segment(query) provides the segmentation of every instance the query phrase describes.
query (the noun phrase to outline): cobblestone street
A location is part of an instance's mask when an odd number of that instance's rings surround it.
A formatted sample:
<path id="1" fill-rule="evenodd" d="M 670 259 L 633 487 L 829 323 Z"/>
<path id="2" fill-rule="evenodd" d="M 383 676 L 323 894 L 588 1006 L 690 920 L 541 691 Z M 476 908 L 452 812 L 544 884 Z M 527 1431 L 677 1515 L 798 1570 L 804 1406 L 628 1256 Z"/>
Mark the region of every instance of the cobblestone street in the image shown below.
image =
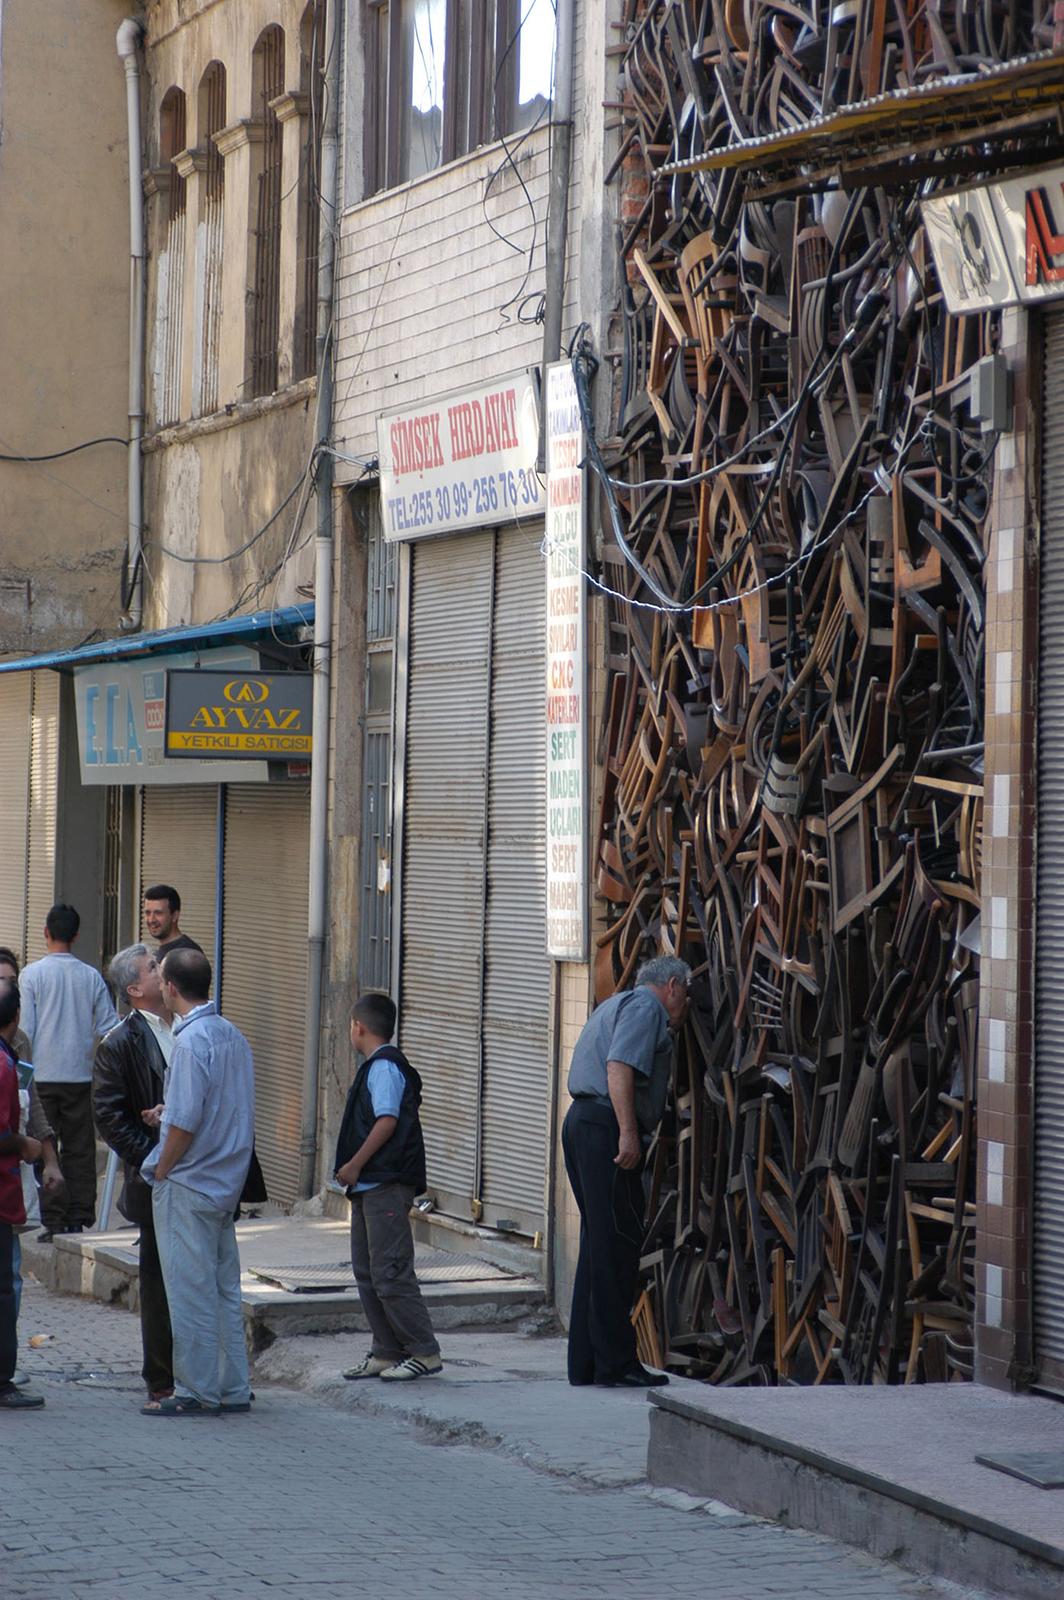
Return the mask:
<path id="1" fill-rule="evenodd" d="M 50 1294 L 30 1283 L 22 1312 L 23 1361 L 48 1403 L 44 1412 L 5 1416 L 4 1561 L 0 1591 L 6 1600 L 50 1599 L 150 1600 L 180 1592 L 221 1600 L 367 1595 L 379 1600 L 578 1600 L 594 1596 L 714 1600 L 929 1600 L 941 1591 L 830 1542 L 721 1512 L 685 1511 L 642 1489 L 598 1490 L 536 1473 L 495 1451 L 424 1443 L 390 1418 L 338 1411 L 300 1392 L 260 1384 L 252 1416 L 162 1423 L 139 1415 L 138 1322 L 126 1312 Z M 34 1332 L 53 1335 L 39 1350 L 24 1348 Z M 443 1345 L 459 1351 L 461 1334 Z"/>

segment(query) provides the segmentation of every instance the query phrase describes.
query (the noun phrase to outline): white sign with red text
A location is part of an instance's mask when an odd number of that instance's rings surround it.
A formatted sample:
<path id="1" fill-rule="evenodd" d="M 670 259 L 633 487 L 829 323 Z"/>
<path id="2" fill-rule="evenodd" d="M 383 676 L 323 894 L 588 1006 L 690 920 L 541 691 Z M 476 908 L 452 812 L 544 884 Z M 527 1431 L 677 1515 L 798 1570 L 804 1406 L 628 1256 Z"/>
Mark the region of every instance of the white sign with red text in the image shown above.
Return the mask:
<path id="1" fill-rule="evenodd" d="M 566 362 L 548 367 L 545 403 L 547 484 L 546 505 L 546 604 L 547 950 L 552 958 L 579 961 L 587 958 L 587 808 L 585 606 L 584 438 L 572 367 Z"/>
<path id="2" fill-rule="evenodd" d="M 971 188 L 938 194 L 921 202 L 921 210 L 948 310 L 955 315 L 1018 304 L 1033 304 L 1064 295 L 1064 167 L 1058 166 L 1028 171 Z"/>
<path id="3" fill-rule="evenodd" d="M 536 389 L 530 373 L 521 373 L 476 390 L 468 390 L 398 412 L 382 414 L 377 420 L 382 526 L 387 541 L 407 541 L 447 532 L 538 517 L 544 512 L 544 492 L 536 467 L 539 428 Z"/>

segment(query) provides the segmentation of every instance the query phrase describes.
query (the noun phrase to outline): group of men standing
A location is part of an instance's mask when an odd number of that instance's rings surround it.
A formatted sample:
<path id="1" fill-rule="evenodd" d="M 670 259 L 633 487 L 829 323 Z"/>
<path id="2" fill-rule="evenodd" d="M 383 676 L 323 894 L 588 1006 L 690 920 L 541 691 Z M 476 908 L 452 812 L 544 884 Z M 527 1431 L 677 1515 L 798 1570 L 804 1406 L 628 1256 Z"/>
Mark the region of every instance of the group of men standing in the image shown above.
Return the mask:
<path id="1" fill-rule="evenodd" d="M 180 898 L 171 886 L 156 885 L 145 894 L 144 923 L 159 945 L 134 944 L 113 957 L 108 976 L 126 1015 L 120 1023 L 103 978 L 71 953 L 80 922 L 72 906 L 54 905 L 46 921 L 47 954 L 21 973 L 14 954 L 0 948 L 0 1408 L 44 1403 L 14 1384 L 18 1282 L 16 1227 L 23 1221 L 20 1162 L 39 1162 L 45 1240 L 92 1225 L 95 1211 L 95 1128 L 124 1162 L 123 1214 L 139 1228 L 139 1277 L 146 1414 L 164 1417 L 248 1411 L 251 1399 L 242 1313 L 235 1221 L 241 1200 L 265 1198 L 254 1159 L 254 1067 L 249 1043 L 210 1001 L 211 967 L 201 948 L 179 929 Z M 688 1013 L 691 969 L 677 957 L 659 956 L 643 964 L 634 987 L 605 1001 L 590 1017 L 574 1050 L 569 1077 L 571 1104 L 561 1133 L 565 1163 L 582 1222 L 569 1333 L 568 1381 L 575 1386 L 650 1387 L 669 1380 L 639 1361 L 631 1317 L 643 1229 L 642 1171 L 646 1150 L 662 1116 L 672 1072 L 673 1038 Z M 344 1377 L 408 1380 L 441 1371 L 439 1350 L 417 1286 L 408 1207 L 425 1182 L 419 1078 L 393 1043 L 397 1009 L 387 996 L 367 995 L 352 1010 L 352 1043 L 367 1059 L 352 1085 L 337 1153 L 336 1175 L 352 1201 L 352 1268 L 374 1335 L 374 1349 Z M 27 1126 L 22 1126 L 17 1072 L 26 1054 L 35 1064 Z"/>
<path id="2" fill-rule="evenodd" d="M 91 1226 L 95 1213 L 95 1127 L 125 1163 L 120 1211 L 140 1229 L 140 1296 L 146 1414 L 164 1417 L 249 1410 L 251 1397 L 240 1298 L 240 1272 L 234 1222 L 254 1158 L 254 1069 L 249 1043 L 210 1001 L 211 967 L 201 948 L 179 929 L 180 900 L 174 888 L 158 884 L 145 892 L 144 925 L 160 943 L 154 951 L 142 942 L 117 953 L 108 970 L 116 995 L 130 1009 L 120 1023 L 102 977 L 71 953 L 80 920 L 72 906 L 55 905 L 46 918 L 47 956 L 19 972 L 13 955 L 9 972 L 0 953 L 0 1407 L 40 1406 L 43 1400 L 14 1384 L 17 1298 L 16 1228 L 24 1215 L 16 1186 L 20 1161 L 42 1160 L 42 1240 Z M 40 1117 L 37 1133 L 20 1131 L 15 1069 L 22 1054 L 33 1062 Z M 25 1031 L 20 1050 L 5 1042 L 4 1016 L 13 1014 L 7 1032 L 14 1038 L 20 1008 Z"/>

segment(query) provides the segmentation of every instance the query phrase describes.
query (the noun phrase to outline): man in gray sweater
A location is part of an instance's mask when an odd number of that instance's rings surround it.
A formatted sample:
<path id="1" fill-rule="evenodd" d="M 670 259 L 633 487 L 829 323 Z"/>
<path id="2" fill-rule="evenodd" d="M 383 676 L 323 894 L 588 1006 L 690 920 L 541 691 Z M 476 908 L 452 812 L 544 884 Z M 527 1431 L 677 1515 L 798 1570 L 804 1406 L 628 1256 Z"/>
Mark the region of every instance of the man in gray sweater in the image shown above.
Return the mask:
<path id="1" fill-rule="evenodd" d="M 95 1218 L 96 1186 L 95 1134 L 91 1105 L 91 1083 L 96 1044 L 119 1020 L 100 973 L 73 955 L 71 948 L 80 928 L 80 916 L 74 907 L 60 903 L 49 909 L 45 925 L 46 956 L 24 967 L 20 984 L 22 1004 L 21 1025 L 30 1042 L 37 1089 L 47 1118 L 55 1132 L 66 1189 L 42 1195 L 43 1240 L 49 1241 L 55 1233 L 76 1232 L 91 1226 Z"/>

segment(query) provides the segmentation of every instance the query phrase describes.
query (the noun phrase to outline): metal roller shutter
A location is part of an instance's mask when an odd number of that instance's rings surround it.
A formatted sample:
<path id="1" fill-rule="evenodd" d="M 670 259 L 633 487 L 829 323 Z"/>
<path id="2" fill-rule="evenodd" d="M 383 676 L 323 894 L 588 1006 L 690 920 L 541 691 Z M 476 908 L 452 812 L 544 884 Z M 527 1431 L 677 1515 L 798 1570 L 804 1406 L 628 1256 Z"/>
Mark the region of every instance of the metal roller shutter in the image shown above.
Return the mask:
<path id="1" fill-rule="evenodd" d="M 1036 1365 L 1042 1382 L 1058 1388 L 1064 1386 L 1064 989 L 1059 978 L 1064 965 L 1064 674 L 1060 671 L 1064 655 L 1064 470 L 1064 314 L 1045 318 L 1042 461 L 1041 550 L 1037 794 L 1036 995 L 1035 1014 L 1033 1292 Z"/>
<path id="2" fill-rule="evenodd" d="M 12 949 L 21 959 L 24 954 L 26 926 L 28 817 L 32 688 L 31 673 L 15 672 L 0 677 L 0 849 L 5 866 L 0 878 L 0 944 Z"/>
<path id="3" fill-rule="evenodd" d="M 309 878 L 309 787 L 296 784 L 227 785 L 224 865 L 225 881 L 222 994 L 223 1013 L 247 1036 L 254 1052 L 256 1075 L 256 1144 L 271 1199 L 288 1204 L 299 1198 L 301 1096 L 304 1069 L 307 959 L 307 913 Z"/>
<path id="4" fill-rule="evenodd" d="M 44 924 L 47 913 L 56 899 L 55 875 L 59 732 L 59 678 L 50 671 L 33 672 L 30 730 L 30 767 L 26 880 L 26 960 L 33 960 L 45 956 Z"/>
<path id="5" fill-rule="evenodd" d="M 212 785 L 147 786 L 143 791 L 140 866 L 141 904 L 144 889 L 159 883 L 176 887 L 182 902 L 180 929 L 200 945 L 213 965 L 215 956 L 217 824 L 218 787 Z M 141 924 L 140 938 L 151 943 Z"/>
<path id="6" fill-rule="evenodd" d="M 547 1133 L 550 964 L 546 954 L 545 856 L 544 579 L 539 537 L 513 528 L 497 537 L 491 685 L 487 906 L 483 1019 L 483 1122 L 482 1195 L 486 1222 L 509 1220 L 531 1234 L 543 1226 L 545 1154 Z"/>
<path id="7" fill-rule="evenodd" d="M 445 1211 L 471 1218 L 476 1184 L 480 1068 L 480 1020 L 485 878 L 484 874 L 489 660 L 493 565 L 491 536 L 476 534 L 415 544 L 412 553 L 402 887 L 401 1043 L 424 1080 L 423 1120 L 430 1185 Z"/>

